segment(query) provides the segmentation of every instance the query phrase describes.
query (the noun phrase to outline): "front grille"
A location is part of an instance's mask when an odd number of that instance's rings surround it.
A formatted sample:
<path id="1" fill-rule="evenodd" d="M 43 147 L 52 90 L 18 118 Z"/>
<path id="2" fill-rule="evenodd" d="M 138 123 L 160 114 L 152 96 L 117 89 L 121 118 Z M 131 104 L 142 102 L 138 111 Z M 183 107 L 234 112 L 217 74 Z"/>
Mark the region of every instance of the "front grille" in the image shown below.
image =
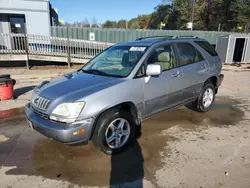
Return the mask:
<path id="1" fill-rule="evenodd" d="M 33 107 L 32 108 L 35 114 L 44 119 L 49 119 L 49 116 L 46 114 L 37 110 Z"/>
<path id="2" fill-rule="evenodd" d="M 32 106 L 36 109 L 40 111 L 40 110 L 44 111 L 48 109 L 46 108 L 48 108 L 50 104 L 50 100 L 40 96 L 36 96 L 32 99 L 31 103 L 32 101 Z"/>

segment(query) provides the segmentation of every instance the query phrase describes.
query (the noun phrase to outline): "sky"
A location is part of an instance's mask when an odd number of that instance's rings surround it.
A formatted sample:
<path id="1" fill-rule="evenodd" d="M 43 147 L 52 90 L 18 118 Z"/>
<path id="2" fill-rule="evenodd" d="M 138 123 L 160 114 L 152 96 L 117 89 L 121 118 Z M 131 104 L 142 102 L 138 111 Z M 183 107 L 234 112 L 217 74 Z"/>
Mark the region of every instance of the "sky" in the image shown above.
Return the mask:
<path id="1" fill-rule="evenodd" d="M 155 6 L 159 5 L 162 0 L 50 0 L 52 7 L 58 9 L 59 19 L 63 19 L 66 22 L 73 22 L 85 20 L 86 17 L 91 24 L 94 17 L 98 23 L 103 23 L 107 20 L 113 20 L 117 21 L 121 19 L 130 19 L 138 15 L 143 14 L 148 14 L 153 12 Z"/>

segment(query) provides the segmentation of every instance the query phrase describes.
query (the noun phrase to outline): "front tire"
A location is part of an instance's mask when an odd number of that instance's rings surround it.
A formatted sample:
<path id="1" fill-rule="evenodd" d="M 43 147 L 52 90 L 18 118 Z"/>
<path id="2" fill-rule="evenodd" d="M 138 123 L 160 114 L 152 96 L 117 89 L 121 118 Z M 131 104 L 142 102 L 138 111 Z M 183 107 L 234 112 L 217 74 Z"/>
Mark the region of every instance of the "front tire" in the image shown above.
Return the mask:
<path id="1" fill-rule="evenodd" d="M 120 152 L 124 150 L 131 142 L 131 141 L 135 139 L 135 124 L 133 120 L 133 118 L 131 114 L 125 111 L 121 111 L 119 108 L 115 108 L 105 112 L 99 117 L 92 139 L 93 145 L 102 152 L 108 155 L 112 155 Z"/>
<path id="2" fill-rule="evenodd" d="M 203 88 L 199 96 L 191 105 L 191 109 L 192 109 L 198 112 L 205 112 L 209 111 L 212 107 L 215 99 L 215 88 L 213 84 L 211 83 L 206 83 Z"/>

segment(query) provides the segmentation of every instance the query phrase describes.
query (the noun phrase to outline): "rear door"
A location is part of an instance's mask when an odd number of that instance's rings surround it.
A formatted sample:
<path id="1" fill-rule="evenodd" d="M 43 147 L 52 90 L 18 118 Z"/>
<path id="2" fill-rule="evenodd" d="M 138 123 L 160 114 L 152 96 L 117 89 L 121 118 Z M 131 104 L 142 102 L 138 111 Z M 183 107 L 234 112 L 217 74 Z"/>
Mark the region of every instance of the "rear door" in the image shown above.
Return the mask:
<path id="1" fill-rule="evenodd" d="M 194 41 L 194 42 L 199 49 L 200 47 L 201 52 L 205 55 L 209 63 L 210 69 L 210 73 L 213 73 L 215 75 L 219 75 L 221 72 L 222 68 L 222 64 L 221 60 L 213 46 L 206 41 L 204 40 L 205 41 L 200 40 L 202 41 Z"/>
<path id="2" fill-rule="evenodd" d="M 183 75 L 184 78 L 182 83 L 183 87 L 183 99 L 186 101 L 192 100 L 198 96 L 203 85 L 205 81 L 206 81 L 209 74 L 209 66 L 207 62 L 203 56 L 191 43 L 187 42 L 176 42 L 176 47 L 178 51 L 179 63 L 180 68 L 182 69 Z"/>

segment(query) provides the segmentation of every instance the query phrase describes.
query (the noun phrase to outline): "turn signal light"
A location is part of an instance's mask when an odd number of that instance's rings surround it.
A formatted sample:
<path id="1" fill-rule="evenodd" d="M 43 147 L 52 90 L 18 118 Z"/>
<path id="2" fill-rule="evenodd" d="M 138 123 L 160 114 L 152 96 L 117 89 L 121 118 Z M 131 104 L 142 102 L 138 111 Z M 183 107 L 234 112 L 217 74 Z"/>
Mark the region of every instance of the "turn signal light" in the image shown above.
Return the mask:
<path id="1" fill-rule="evenodd" d="M 78 131 L 73 133 L 73 135 L 75 135 L 84 134 L 85 130 L 86 129 L 80 129 L 82 130 L 78 130 Z"/>

